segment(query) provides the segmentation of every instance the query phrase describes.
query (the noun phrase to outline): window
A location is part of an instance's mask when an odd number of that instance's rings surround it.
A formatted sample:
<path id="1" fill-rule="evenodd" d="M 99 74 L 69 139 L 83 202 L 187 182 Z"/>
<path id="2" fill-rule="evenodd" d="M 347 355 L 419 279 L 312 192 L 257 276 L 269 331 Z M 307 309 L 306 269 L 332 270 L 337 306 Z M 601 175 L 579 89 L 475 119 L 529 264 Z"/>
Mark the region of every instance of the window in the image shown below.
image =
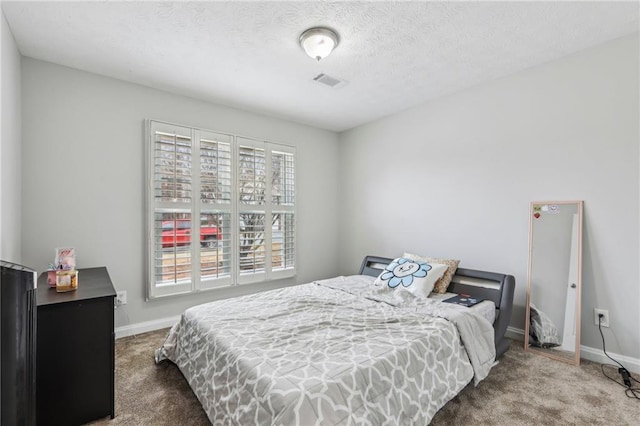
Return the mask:
<path id="1" fill-rule="evenodd" d="M 295 271 L 295 152 L 292 147 L 154 121 L 148 121 L 147 167 L 148 189 L 147 206 L 148 228 L 148 298 L 153 298 L 292 276 Z"/>

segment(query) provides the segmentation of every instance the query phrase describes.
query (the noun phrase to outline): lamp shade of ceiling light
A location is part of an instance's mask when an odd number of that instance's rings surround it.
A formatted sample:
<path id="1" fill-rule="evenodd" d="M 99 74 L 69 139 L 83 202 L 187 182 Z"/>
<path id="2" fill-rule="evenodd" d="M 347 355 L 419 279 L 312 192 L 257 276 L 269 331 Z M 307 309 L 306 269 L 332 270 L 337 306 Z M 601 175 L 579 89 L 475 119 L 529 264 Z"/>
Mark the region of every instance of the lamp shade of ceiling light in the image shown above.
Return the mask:
<path id="1" fill-rule="evenodd" d="M 329 55 L 339 43 L 339 36 L 332 30 L 327 28 L 318 27 L 305 30 L 300 37 L 300 45 L 310 57 L 319 61 Z"/>

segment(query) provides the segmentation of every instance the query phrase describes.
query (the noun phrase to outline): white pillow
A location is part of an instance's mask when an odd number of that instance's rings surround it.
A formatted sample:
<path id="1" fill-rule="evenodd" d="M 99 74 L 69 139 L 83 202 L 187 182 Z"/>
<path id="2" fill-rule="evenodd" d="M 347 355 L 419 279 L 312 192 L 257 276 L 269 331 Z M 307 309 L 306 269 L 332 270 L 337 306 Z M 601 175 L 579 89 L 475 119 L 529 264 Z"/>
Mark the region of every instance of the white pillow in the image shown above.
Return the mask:
<path id="1" fill-rule="evenodd" d="M 404 258 L 397 258 L 392 261 L 378 277 L 373 285 L 384 286 L 391 290 L 409 291 L 417 297 L 427 298 L 432 291 L 435 283 L 446 272 L 448 265 L 432 263 Z"/>
<path id="2" fill-rule="evenodd" d="M 460 260 L 454 259 L 446 259 L 440 258 L 426 257 L 414 254 L 408 253 L 404 253 L 402 257 L 414 260 L 419 260 L 432 264 L 430 263 L 444 264 L 448 265 L 448 269 L 444 274 L 434 285 L 434 291 L 438 293 L 445 293 L 456 271 L 459 264 Z"/>

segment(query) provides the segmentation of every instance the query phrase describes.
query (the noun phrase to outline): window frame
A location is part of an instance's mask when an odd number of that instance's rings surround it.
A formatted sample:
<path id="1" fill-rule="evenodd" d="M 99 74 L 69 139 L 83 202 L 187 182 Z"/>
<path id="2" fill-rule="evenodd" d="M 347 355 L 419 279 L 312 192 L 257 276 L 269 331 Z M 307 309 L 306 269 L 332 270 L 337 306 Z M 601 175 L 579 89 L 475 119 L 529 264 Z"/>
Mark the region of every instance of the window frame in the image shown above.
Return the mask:
<path id="1" fill-rule="evenodd" d="M 146 280 L 147 300 L 155 299 L 247 284 L 253 284 L 278 279 L 294 277 L 297 272 L 297 232 L 295 192 L 297 188 L 296 173 L 296 149 L 292 146 L 213 131 L 151 119 L 147 119 L 145 124 L 145 197 L 146 251 L 147 275 Z M 156 196 L 155 136 L 158 131 L 168 133 L 181 134 L 187 132 L 191 139 L 191 161 L 190 165 L 191 201 L 187 203 L 179 203 L 172 201 L 157 201 Z M 157 278 L 156 251 L 159 237 L 156 232 L 157 212 L 190 212 L 191 230 L 190 234 L 199 236 L 194 242 L 193 238 L 189 246 L 191 269 L 190 279 L 176 280 L 175 284 L 161 284 Z M 229 143 L 231 159 L 230 166 L 230 200 L 229 204 L 219 203 L 203 203 L 200 195 L 204 192 L 201 187 L 201 144 L 202 140 L 216 140 L 217 136 L 224 139 L 223 143 Z M 230 219 L 229 260 L 229 276 L 202 280 L 201 275 L 201 257 L 203 248 L 200 243 L 201 214 L 219 214 L 229 214 Z M 246 274 L 240 272 L 240 215 L 242 211 L 255 212 L 263 211 L 265 215 L 264 244 L 265 259 L 264 271 Z M 265 198 L 263 205 L 249 205 L 240 203 L 240 148 L 242 143 L 249 144 L 255 149 L 263 149 L 265 154 Z M 272 223 L 274 210 L 278 213 L 289 213 L 293 215 L 292 227 L 293 241 L 293 266 L 288 268 L 283 258 L 284 268 L 273 269 L 272 248 L 273 244 Z M 293 205 L 278 205 L 273 202 L 272 193 L 272 152 L 285 153 L 292 156 L 293 170 Z M 174 270 L 174 280 L 178 273 Z"/>

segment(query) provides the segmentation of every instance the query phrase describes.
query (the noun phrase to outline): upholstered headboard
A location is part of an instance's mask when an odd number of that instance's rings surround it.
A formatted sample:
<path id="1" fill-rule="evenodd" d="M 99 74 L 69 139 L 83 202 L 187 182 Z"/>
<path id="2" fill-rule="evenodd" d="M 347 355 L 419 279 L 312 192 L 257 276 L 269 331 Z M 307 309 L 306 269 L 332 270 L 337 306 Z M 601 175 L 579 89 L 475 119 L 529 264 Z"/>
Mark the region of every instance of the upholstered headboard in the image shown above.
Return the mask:
<path id="1" fill-rule="evenodd" d="M 495 332 L 496 358 L 500 357 L 509 348 L 509 343 L 505 336 L 506 331 L 510 321 L 512 313 L 515 284 L 515 278 L 511 275 L 464 268 L 458 268 L 447 290 L 452 293 L 464 293 L 480 298 L 493 301 L 496 307 L 496 319 L 493 325 Z M 375 256 L 365 256 L 360 269 L 360 275 L 378 276 L 382 271 L 393 259 Z"/>

